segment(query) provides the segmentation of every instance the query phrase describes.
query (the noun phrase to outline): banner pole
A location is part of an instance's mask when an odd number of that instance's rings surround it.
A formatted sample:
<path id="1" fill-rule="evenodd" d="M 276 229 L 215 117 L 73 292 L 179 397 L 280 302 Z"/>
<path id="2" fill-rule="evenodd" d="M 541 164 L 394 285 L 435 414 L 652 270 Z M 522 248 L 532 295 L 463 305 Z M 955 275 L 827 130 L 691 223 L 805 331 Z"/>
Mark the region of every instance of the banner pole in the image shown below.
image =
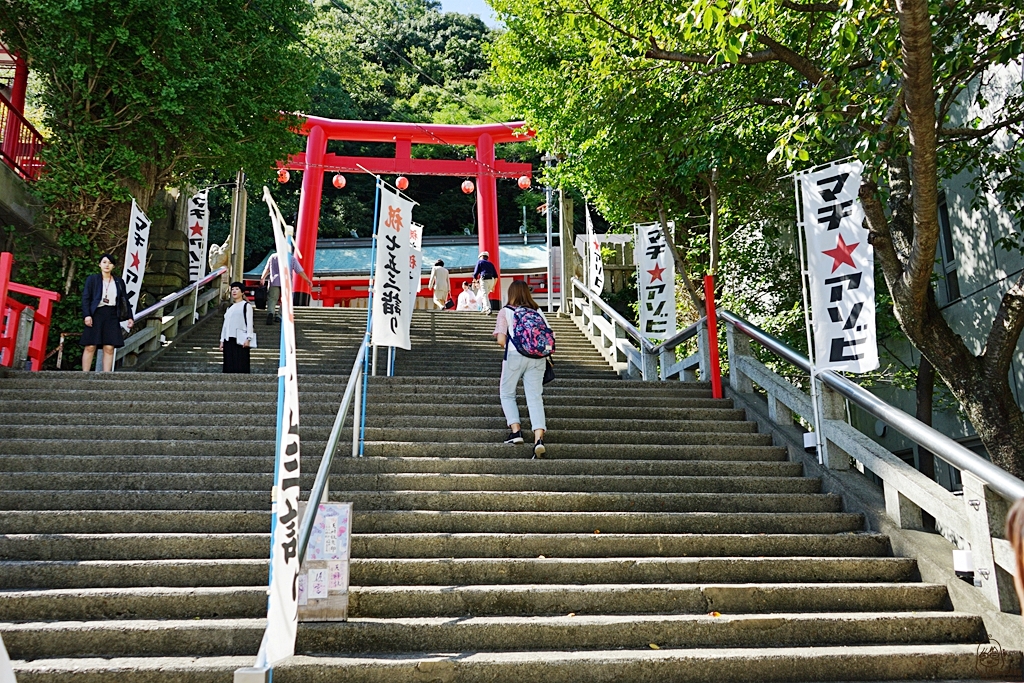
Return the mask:
<path id="1" fill-rule="evenodd" d="M 370 276 L 368 283 L 367 315 L 366 332 L 363 343 L 368 345 L 372 331 L 372 309 L 376 254 L 376 231 L 379 220 L 378 216 L 380 199 L 380 182 L 378 178 L 375 187 L 375 203 L 373 217 L 373 227 L 371 236 Z M 363 457 L 365 448 L 366 397 L 368 389 L 368 379 L 370 367 L 370 361 L 369 354 L 364 353 L 362 385 L 362 395 L 360 421 L 358 426 L 359 432 L 359 456 Z M 354 431 L 357 426 L 353 425 Z"/>
<path id="2" fill-rule="evenodd" d="M 812 413 L 814 424 L 814 436 L 816 456 L 819 464 L 823 464 L 823 458 L 820 426 L 821 422 L 817 386 L 813 326 L 809 305 L 808 281 L 809 275 L 805 253 L 806 242 L 805 235 L 805 217 L 803 213 L 800 179 L 800 174 L 793 174 L 797 212 L 797 227 L 798 233 L 797 248 L 800 260 L 802 297 L 808 349 L 810 388 L 810 394 L 812 402 Z"/>

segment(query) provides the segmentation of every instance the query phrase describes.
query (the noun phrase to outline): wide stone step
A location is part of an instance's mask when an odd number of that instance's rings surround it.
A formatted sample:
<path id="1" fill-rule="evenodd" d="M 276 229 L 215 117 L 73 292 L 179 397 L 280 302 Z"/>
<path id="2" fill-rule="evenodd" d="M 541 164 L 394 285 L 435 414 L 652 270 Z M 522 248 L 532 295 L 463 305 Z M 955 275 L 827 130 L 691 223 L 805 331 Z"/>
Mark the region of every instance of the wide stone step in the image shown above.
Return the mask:
<path id="1" fill-rule="evenodd" d="M 265 401 L 276 406 L 277 386 L 268 384 L 232 388 L 201 390 L 190 401 L 182 394 L 186 391 L 146 390 L 140 387 L 127 387 L 123 390 L 76 390 L 73 394 L 75 399 L 84 403 L 101 403 L 115 394 L 118 400 L 136 402 L 160 402 L 199 414 L 204 413 L 207 403 L 222 403 L 237 400 L 241 403 Z M 601 396 L 566 393 L 554 394 L 548 386 L 544 393 L 546 410 L 560 407 L 569 410 L 576 406 L 577 414 L 588 412 L 590 407 L 608 407 L 620 405 L 624 408 L 715 409 L 732 409 L 732 401 L 727 399 L 659 397 L 642 398 L 618 395 L 610 391 Z M 479 414 L 483 409 L 496 416 L 502 415 L 496 379 L 490 389 L 477 391 L 475 388 L 464 393 L 452 392 L 437 395 L 421 393 L 413 394 L 396 393 L 388 396 L 369 394 L 367 400 L 368 410 L 373 411 L 377 405 L 384 411 L 397 404 L 408 404 L 419 410 L 430 402 L 472 405 L 473 414 Z M 300 406 L 310 403 L 325 404 L 324 410 L 336 412 L 344 393 L 345 381 L 339 380 L 330 385 L 304 387 L 300 381 Z M 22 400 L 60 401 L 69 399 L 69 391 L 56 389 L 10 393 L 5 394 L 0 389 L 0 399 L 17 403 Z M 521 389 L 518 394 L 520 406 L 526 406 Z M 409 409 L 400 407 L 395 410 L 409 414 Z M 254 378 L 259 375 L 247 375 Z"/>
<path id="2" fill-rule="evenodd" d="M 481 458 L 440 458 L 420 457 L 398 458 L 366 457 L 361 458 L 337 457 L 331 471 L 336 474 L 386 474 L 415 473 L 459 474 L 504 474 L 620 476 L 706 476 L 729 477 L 800 477 L 803 472 L 802 464 L 795 462 L 690 461 L 567 459 Z M 136 455 L 130 459 L 109 455 L 0 455 L 0 472 L 70 473 L 75 472 L 143 473 L 148 472 L 171 473 L 270 473 L 274 460 L 269 454 L 265 457 L 184 455 L 167 456 L 153 455 Z M 320 464 L 320 456 L 306 455 L 301 458 L 302 472 L 315 472 Z"/>
<path id="3" fill-rule="evenodd" d="M 984 627 L 979 617 L 944 612 L 878 613 L 743 615 L 586 615 L 543 617 L 478 617 L 455 620 L 444 618 L 384 619 L 351 619 L 346 623 L 300 623 L 295 652 L 308 655 L 336 653 L 371 654 L 381 652 L 507 651 L 526 648 L 537 651 L 648 647 L 653 642 L 661 648 L 822 646 L 855 643 L 859 645 L 883 644 L 892 645 L 985 642 Z M 209 656 L 246 655 L 259 646 L 266 623 L 260 619 L 221 619 L 213 621 L 156 621 L 66 622 L 0 625 L 9 654 L 15 659 L 31 657 Z"/>
<path id="4" fill-rule="evenodd" d="M 516 534 L 474 533 L 452 534 L 428 533 L 383 534 L 355 533 L 352 538 L 352 556 L 359 558 L 494 558 L 755 557 L 816 555 L 824 557 L 883 556 L 888 548 L 885 537 L 872 534 L 852 534 L 846 537 L 827 534 L 779 535 L 755 534 L 615 534 L 597 531 L 579 534 Z M 269 556 L 269 534 L 208 534 L 190 533 L 140 534 L 112 533 L 108 534 L 8 535 L 0 540 L 0 558 L 7 561 L 122 560 L 153 559 L 249 559 Z"/>
<path id="5" fill-rule="evenodd" d="M 556 558 L 579 557 L 599 558 L 618 557 L 746 557 L 804 555 L 842 557 L 859 556 L 866 557 L 887 555 L 889 549 L 888 538 L 877 534 L 863 533 L 842 535 L 820 534 L 771 535 L 767 534 L 622 534 L 589 532 L 577 534 L 497 534 L 469 533 L 447 534 L 409 533 L 378 534 L 362 533 L 352 535 L 352 557 L 399 558 Z"/>
<path id="6" fill-rule="evenodd" d="M 948 602 L 945 586 L 919 583 L 865 584 L 834 583 L 830 584 L 633 584 L 449 586 L 442 590 L 434 586 L 387 586 L 354 588 L 350 594 L 350 616 L 385 618 L 436 616 L 563 615 L 568 613 L 607 614 L 705 614 L 709 612 L 736 613 L 945 610 Z"/>
<path id="7" fill-rule="evenodd" d="M 410 473 L 406 474 L 336 474 L 331 477 L 331 489 L 342 491 L 482 491 L 629 492 L 656 493 L 815 493 L 820 492 L 820 481 L 812 478 L 796 477 L 767 477 L 611 476 L 568 474 L 556 477 L 542 474 L 470 474 Z M 273 483 L 273 473 L 203 473 L 181 472 L 172 473 L 62 472 L 9 472 L 3 479 L 3 486 L 10 491 L 52 490 L 58 487 L 67 491 L 90 490 L 116 486 L 117 490 L 159 491 L 183 488 L 191 490 L 269 491 Z M 300 479 L 301 489 L 311 490 L 316 470 L 309 469 Z"/>
<path id="8" fill-rule="evenodd" d="M 349 612 L 350 617 L 398 618 L 409 617 L 517 616 L 583 614 L 705 614 L 713 610 L 721 613 L 934 611 L 948 609 L 945 585 L 914 583 L 825 583 L 819 584 L 635 584 L 444 586 L 351 586 Z M 266 614 L 266 586 L 244 587 L 216 587 L 23 590 L 0 593 L 0 621 L 121 619 L 145 617 L 167 619 L 260 617 Z"/>
<path id="9" fill-rule="evenodd" d="M 835 512 L 841 509 L 841 497 L 830 494 L 721 494 L 584 493 L 517 491 L 500 492 L 424 491 L 382 492 L 353 491 L 349 492 L 335 491 L 334 495 L 355 505 L 360 510 L 434 510 L 517 511 L 702 512 Z M 66 510 L 75 509 L 98 510 L 159 510 L 176 509 L 255 510 L 269 509 L 269 497 L 265 491 L 207 491 L 185 490 L 148 491 L 103 489 L 71 491 L 59 490 L 0 491 L 0 510 Z"/>
<path id="10" fill-rule="evenodd" d="M 242 425 L 219 429 L 201 425 L 139 425 L 135 426 L 57 425 L 0 425 L 0 439 L 27 439 L 45 437 L 50 439 L 89 440 L 170 440 L 189 439 L 273 442 L 277 428 L 271 423 L 264 426 Z M 717 444 L 767 446 L 772 444 L 771 434 L 719 432 L 679 432 L 612 430 L 598 432 L 584 429 L 557 429 L 550 425 L 551 429 L 544 438 L 546 444 L 631 444 L 638 441 L 663 445 L 706 445 Z M 498 420 L 495 428 L 387 428 L 366 426 L 365 435 L 366 440 L 421 441 L 467 443 L 484 443 L 503 440 L 506 431 Z M 331 431 L 331 426 L 300 425 L 300 434 L 303 439 L 326 441 Z M 351 430 L 344 430 L 342 443 L 351 442 Z"/>
<path id="11" fill-rule="evenodd" d="M 864 530 L 863 516 L 853 513 L 682 513 L 604 512 L 489 512 L 385 511 L 371 512 L 356 510 L 353 521 L 353 533 L 576 533 L 589 534 L 596 530 L 611 533 L 692 534 L 696 533 L 747 534 L 845 534 Z M 266 533 L 270 526 L 270 511 L 215 511 L 187 510 L 89 510 L 55 511 L 37 510 L 5 511 L 0 518 L 0 534 L 27 534 L 194 533 L 207 534 Z"/>
<path id="12" fill-rule="evenodd" d="M 95 453 L 130 456 L 145 455 L 165 455 L 178 456 L 197 455 L 227 457 L 240 456 L 274 458 L 274 440 L 250 441 L 178 439 L 140 440 L 129 439 L 80 441 L 71 439 L 50 438 L 46 439 L 0 439 L 0 455 L 73 455 Z M 786 461 L 785 448 L 773 446 L 674 445 L 670 446 L 635 444 L 560 444 L 557 449 L 549 449 L 544 459 L 559 460 L 576 460 L 637 458 L 643 460 Z M 383 442 L 367 441 L 364 454 L 369 457 L 423 457 L 440 458 L 451 457 L 476 458 L 529 459 L 533 452 L 527 447 L 515 447 L 498 442 L 506 434 L 502 430 L 493 443 L 411 442 Z M 322 455 L 326 442 L 302 439 L 302 453 L 318 458 Z M 350 452 L 350 430 L 344 430 L 339 453 L 342 458 Z"/>
<path id="13" fill-rule="evenodd" d="M 916 561 L 893 558 L 806 557 L 648 558 L 506 558 L 376 559 L 360 558 L 351 560 L 351 582 L 355 585 L 546 584 L 621 583 L 732 583 L 903 582 L 916 579 Z M 265 559 L 200 559 L 63 560 L 0 561 L 0 589 L 98 588 L 156 586 L 172 587 L 258 585 L 266 581 L 270 562 Z"/>
<path id="14" fill-rule="evenodd" d="M 276 683 L 326 683 L 341 680 L 354 683 L 421 683 L 426 672 L 436 680 L 457 680 L 461 683 L 483 683 L 524 678 L 565 681 L 627 680 L 636 683 L 707 682 L 709 671 L 714 671 L 714 680 L 732 683 L 755 681 L 904 681 L 944 680 L 977 681 L 978 644 L 865 645 L 853 651 L 846 646 L 774 648 L 768 652 L 759 648 L 693 648 L 582 650 L 539 652 L 476 652 L 447 655 L 428 654 L 400 657 L 377 657 L 295 656 L 273 668 Z M 252 666 L 252 656 L 178 657 L 71 658 L 13 662 L 20 683 L 58 683 L 73 677 L 77 683 L 101 683 L 120 673 L 132 672 L 133 680 L 157 683 L 171 682 L 208 683 L 229 680 L 236 668 Z M 991 667 L 989 675 L 1006 680 L 1020 679 L 1021 653 L 1009 652 Z"/>
<path id="15" fill-rule="evenodd" d="M 269 406 L 272 410 L 263 409 L 260 421 L 254 419 L 258 414 L 243 418 L 236 414 L 197 413 L 192 411 L 173 413 L 140 415 L 132 413 L 70 413 L 61 416 L 61 427 L 82 426 L 101 426 L 116 427 L 134 422 L 138 424 L 157 424 L 162 426 L 201 427 L 233 431 L 241 420 L 273 424 L 276 420 L 276 407 Z M 549 419 L 548 430 L 604 432 L 621 431 L 676 433 L 705 432 L 712 430 L 722 433 L 755 433 L 757 426 L 755 422 L 736 421 L 713 422 L 705 420 L 680 420 L 670 421 L 604 418 L 556 417 L 552 415 Z M 368 428 L 396 430 L 423 429 L 441 429 L 501 430 L 508 426 L 503 416 L 497 415 L 484 417 L 470 413 L 463 416 L 419 415 L 396 415 L 384 413 L 380 405 L 368 410 L 366 424 Z M 4 418 L 6 425 L 30 426 L 53 426 L 53 415 L 40 413 L 7 413 Z M 301 429 L 308 427 L 332 427 L 336 416 L 330 413 L 312 414 L 301 412 Z"/>
<path id="16" fill-rule="evenodd" d="M 7 416 L 56 413 L 65 416 L 85 415 L 96 418 L 103 414 L 131 414 L 135 421 L 150 420 L 152 416 L 194 411 L 198 404 L 187 396 L 178 396 L 177 400 L 168 402 L 103 400 L 90 405 L 79 401 L 44 401 L 40 400 L 0 401 L 0 411 Z M 745 411 L 737 409 L 703 408 L 668 408 L 595 406 L 586 410 L 586 417 L 593 420 L 603 418 L 658 420 L 694 420 L 719 422 L 745 420 Z M 276 393 L 271 401 L 264 400 L 258 401 L 247 400 L 200 403 L 202 415 L 209 418 L 221 416 L 276 416 Z M 300 391 L 300 401 L 302 420 L 314 415 L 335 415 L 339 406 L 339 398 L 331 395 L 303 395 Z M 457 416 L 476 415 L 482 406 L 476 403 L 458 403 L 431 406 L 432 416 Z M 423 411 L 422 406 L 412 403 L 390 403 L 385 414 L 419 416 Z M 573 418 L 581 416 L 576 406 L 559 405 L 545 406 L 548 418 Z M 371 415 L 383 408 L 370 404 Z M 520 402 L 525 405 L 520 392 Z"/>

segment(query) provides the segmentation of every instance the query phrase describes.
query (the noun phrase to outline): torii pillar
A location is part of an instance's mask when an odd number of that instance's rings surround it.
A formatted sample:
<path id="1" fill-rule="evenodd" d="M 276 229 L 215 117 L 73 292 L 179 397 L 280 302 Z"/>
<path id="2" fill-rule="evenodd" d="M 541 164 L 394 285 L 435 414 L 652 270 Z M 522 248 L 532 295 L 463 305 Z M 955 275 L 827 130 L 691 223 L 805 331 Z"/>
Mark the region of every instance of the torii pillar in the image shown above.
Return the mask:
<path id="1" fill-rule="evenodd" d="M 459 125 L 353 121 L 308 117 L 299 131 L 308 137 L 306 153 L 293 155 L 283 167 L 304 172 L 297 225 L 296 243 L 300 254 L 299 263 L 311 279 L 314 272 L 316 247 L 324 174 L 342 172 L 368 172 L 384 175 L 435 175 L 477 178 L 478 243 L 480 251 L 489 251 L 491 261 L 500 274 L 496 180 L 501 178 L 533 177 L 531 164 L 509 162 L 495 159 L 495 144 L 532 139 L 534 132 L 525 130 L 523 121 L 503 124 Z M 394 142 L 396 150 L 394 158 L 340 156 L 326 153 L 327 140 L 366 142 Z M 460 161 L 452 160 L 415 159 L 411 157 L 411 144 L 434 144 L 475 146 L 477 157 Z M 297 276 L 293 284 L 295 304 L 308 306 L 311 296 L 310 285 Z M 490 295 L 500 300 L 500 289 Z"/>

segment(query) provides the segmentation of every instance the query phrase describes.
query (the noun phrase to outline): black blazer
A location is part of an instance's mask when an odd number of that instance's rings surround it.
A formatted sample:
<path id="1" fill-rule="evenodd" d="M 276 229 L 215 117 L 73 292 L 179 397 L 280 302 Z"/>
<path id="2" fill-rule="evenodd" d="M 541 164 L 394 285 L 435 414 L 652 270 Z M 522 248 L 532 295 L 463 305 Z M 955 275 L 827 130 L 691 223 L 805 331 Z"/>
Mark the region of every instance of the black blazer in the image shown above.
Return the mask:
<path id="1" fill-rule="evenodd" d="M 82 308 L 83 318 L 93 316 L 100 303 L 102 298 L 103 278 L 102 274 L 97 273 L 87 276 L 82 295 Z M 116 288 L 116 296 L 128 300 L 125 283 L 121 277 L 115 275 L 113 276 Z"/>

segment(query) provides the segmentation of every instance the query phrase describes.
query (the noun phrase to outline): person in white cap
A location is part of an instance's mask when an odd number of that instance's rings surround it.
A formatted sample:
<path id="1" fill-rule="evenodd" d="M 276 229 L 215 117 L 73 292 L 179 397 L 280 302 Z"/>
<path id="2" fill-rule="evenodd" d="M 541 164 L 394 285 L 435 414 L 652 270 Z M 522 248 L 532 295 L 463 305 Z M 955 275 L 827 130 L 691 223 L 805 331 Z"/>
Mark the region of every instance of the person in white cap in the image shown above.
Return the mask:
<path id="1" fill-rule="evenodd" d="M 473 279 L 479 279 L 480 283 L 480 298 L 485 299 L 482 308 L 483 312 L 487 315 L 491 314 L 491 309 L 489 301 L 489 295 L 494 289 L 498 275 L 496 268 L 489 260 L 489 253 L 486 251 L 481 252 L 473 274 Z"/>

